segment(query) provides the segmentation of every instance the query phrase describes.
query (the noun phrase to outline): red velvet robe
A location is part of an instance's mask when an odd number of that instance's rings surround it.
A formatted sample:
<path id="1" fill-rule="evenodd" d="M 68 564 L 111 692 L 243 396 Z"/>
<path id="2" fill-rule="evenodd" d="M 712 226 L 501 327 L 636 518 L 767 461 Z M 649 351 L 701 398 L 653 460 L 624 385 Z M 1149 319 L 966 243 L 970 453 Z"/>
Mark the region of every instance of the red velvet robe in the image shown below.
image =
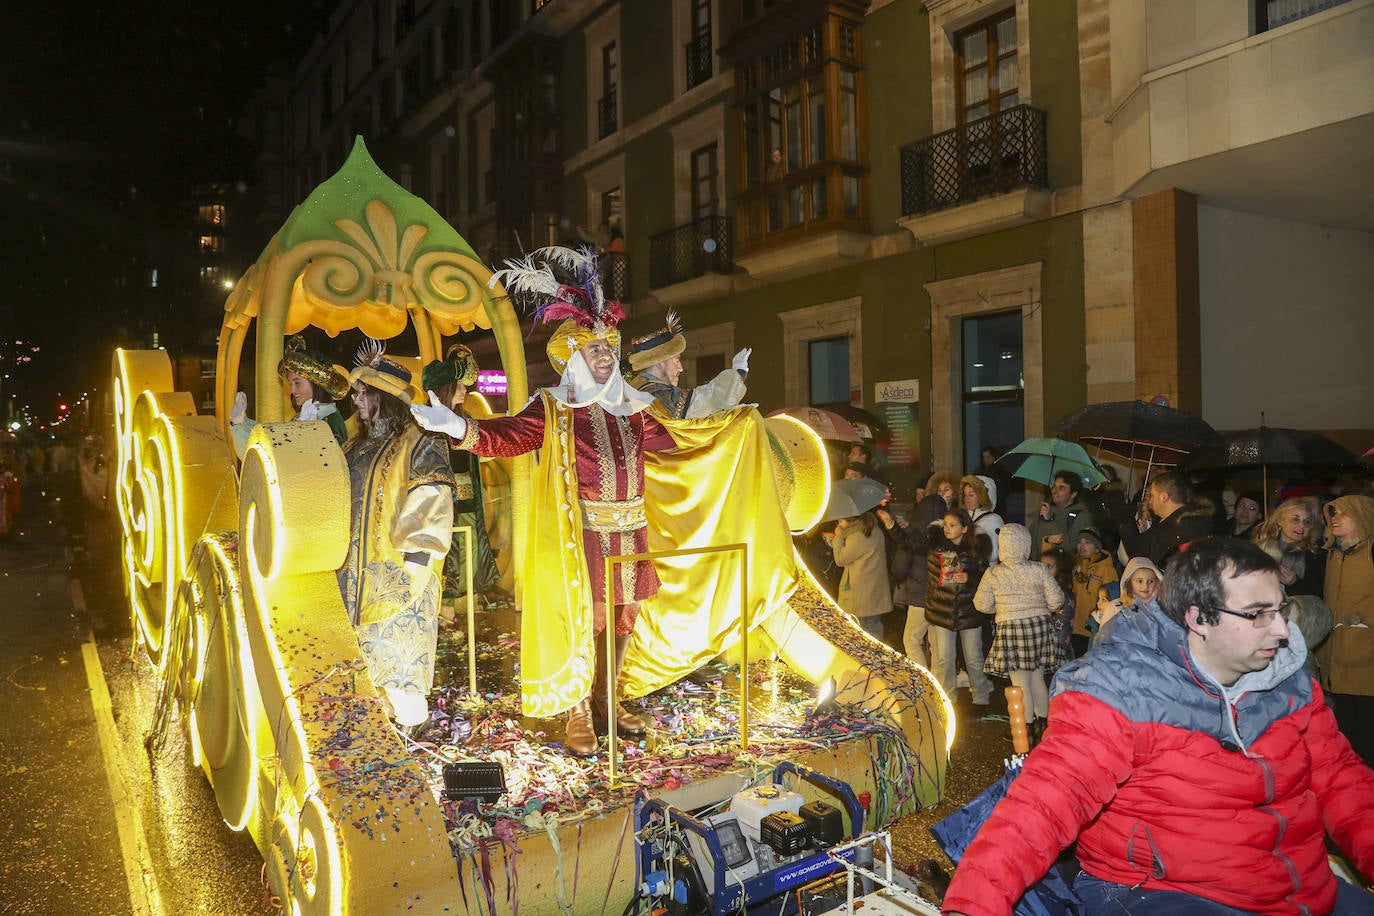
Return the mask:
<path id="1" fill-rule="evenodd" d="M 613 416 L 596 404 L 572 409 L 578 496 L 583 499 L 605 501 L 630 499 L 644 495 L 644 452 L 672 450 L 677 445 L 665 428 L 644 410 L 626 417 Z M 482 457 L 513 457 L 542 447 L 545 434 L 545 411 L 542 398 L 535 397 L 517 416 L 474 421 L 461 446 Z M 604 605 L 606 598 L 604 557 L 643 553 L 649 549 L 646 524 L 628 532 L 599 532 L 584 528 L 583 544 L 595 601 L 595 632 L 600 633 L 605 627 Z M 658 592 L 659 580 L 651 562 L 639 561 L 617 565 L 614 600 L 617 606 L 616 635 L 628 635 L 633 628 L 636 609 L 626 612 L 624 605 L 649 598 Z"/>

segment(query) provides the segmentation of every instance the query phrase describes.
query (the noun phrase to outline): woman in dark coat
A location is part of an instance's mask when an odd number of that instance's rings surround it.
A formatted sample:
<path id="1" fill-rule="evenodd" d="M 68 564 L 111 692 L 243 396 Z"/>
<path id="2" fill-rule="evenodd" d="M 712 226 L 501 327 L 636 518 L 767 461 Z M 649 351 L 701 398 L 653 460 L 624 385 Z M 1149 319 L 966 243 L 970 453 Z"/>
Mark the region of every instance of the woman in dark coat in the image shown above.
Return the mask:
<path id="1" fill-rule="evenodd" d="M 895 586 L 894 603 L 908 607 L 903 635 L 903 645 L 908 657 L 921 666 L 929 668 L 930 662 L 926 649 L 929 626 L 925 613 L 927 571 L 926 558 L 930 532 L 936 530 L 948 506 L 947 500 L 931 489 L 926 496 L 919 496 L 913 507 L 911 521 L 906 526 L 894 520 L 890 513 L 880 512 L 879 517 L 884 526 L 892 559 L 890 570 Z"/>
<path id="2" fill-rule="evenodd" d="M 987 536 L 975 526 L 965 510 L 953 507 L 944 514 L 941 530 L 930 529 L 927 557 L 926 618 L 930 626 L 932 672 L 952 701 L 957 696 L 956 641 L 962 649 L 974 706 L 985 707 L 990 703 L 992 685 L 983 670 L 984 660 L 981 629 L 985 617 L 973 606 L 973 597 L 989 564 L 991 546 Z"/>

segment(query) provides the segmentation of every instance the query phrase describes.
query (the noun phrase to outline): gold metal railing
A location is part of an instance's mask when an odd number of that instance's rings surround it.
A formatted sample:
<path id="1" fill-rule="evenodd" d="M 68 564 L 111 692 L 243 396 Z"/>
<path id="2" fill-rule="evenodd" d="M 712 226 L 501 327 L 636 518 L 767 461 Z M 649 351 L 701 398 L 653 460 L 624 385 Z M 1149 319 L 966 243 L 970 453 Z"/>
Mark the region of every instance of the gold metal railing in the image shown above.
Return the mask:
<path id="1" fill-rule="evenodd" d="M 469 683 L 469 695 L 476 697 L 477 691 L 475 621 L 474 573 L 473 566 L 475 556 L 474 543 L 475 529 L 470 525 L 455 525 L 452 533 L 463 535 L 464 562 L 464 578 L 466 591 Z M 440 587 L 442 595 L 443 581 L 443 573 L 441 567 L 440 576 Z"/>

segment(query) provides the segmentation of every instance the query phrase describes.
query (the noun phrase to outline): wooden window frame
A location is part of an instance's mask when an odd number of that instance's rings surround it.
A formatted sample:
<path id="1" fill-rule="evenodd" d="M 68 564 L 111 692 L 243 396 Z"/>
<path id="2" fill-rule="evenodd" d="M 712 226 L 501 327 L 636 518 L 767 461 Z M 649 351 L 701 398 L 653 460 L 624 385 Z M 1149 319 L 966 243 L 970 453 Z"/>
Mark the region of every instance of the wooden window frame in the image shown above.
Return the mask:
<path id="1" fill-rule="evenodd" d="M 740 183 L 737 220 L 743 250 L 773 239 L 838 229 L 866 232 L 867 210 L 867 127 L 865 71 L 862 55 L 862 22 L 830 12 L 824 18 L 799 25 L 781 42 L 775 42 L 736 66 L 736 116 L 744 142 L 740 144 L 737 172 Z M 854 75 L 855 159 L 843 158 L 841 72 Z M 824 156 L 813 162 L 814 87 L 822 92 Z M 859 182 L 857 211 L 845 207 L 845 179 Z M 774 147 L 782 149 L 783 171 L 769 176 L 769 158 Z M 801 125 L 790 124 L 793 105 Z M 821 207 L 813 196 L 821 191 L 826 196 Z M 747 125 L 755 122 L 757 129 L 752 135 Z M 794 139 L 802 145 L 797 152 L 792 149 Z"/>
<path id="2" fill-rule="evenodd" d="M 692 221 L 714 215 L 718 212 L 720 203 L 717 191 L 720 166 L 719 144 L 714 140 L 691 151 L 689 157 L 691 172 L 691 183 L 690 204 Z M 699 199 L 698 191 L 703 185 L 709 189 L 709 202 L 703 204 Z M 709 162 L 707 170 L 703 173 L 698 164 L 703 157 Z"/>
<path id="3" fill-rule="evenodd" d="M 980 66 L 987 70 L 989 92 L 986 101 L 988 112 L 972 120 L 994 115 L 1004 110 L 1001 103 L 1006 96 L 1017 94 L 1020 87 L 1014 86 L 1008 91 L 996 83 L 1000 61 L 1017 56 L 1019 48 L 1014 43 L 1009 51 L 999 51 L 997 40 L 997 26 L 1006 20 L 1016 21 L 1016 8 L 1012 6 L 961 29 L 953 35 L 955 70 L 954 78 L 956 98 L 955 115 L 955 124 L 963 124 L 971 120 L 966 117 L 968 107 L 964 96 L 965 76 L 976 68 L 965 67 L 964 39 L 971 33 L 985 29 L 988 37 L 986 59 Z M 1018 60 L 1018 70 L 1023 62 Z"/>

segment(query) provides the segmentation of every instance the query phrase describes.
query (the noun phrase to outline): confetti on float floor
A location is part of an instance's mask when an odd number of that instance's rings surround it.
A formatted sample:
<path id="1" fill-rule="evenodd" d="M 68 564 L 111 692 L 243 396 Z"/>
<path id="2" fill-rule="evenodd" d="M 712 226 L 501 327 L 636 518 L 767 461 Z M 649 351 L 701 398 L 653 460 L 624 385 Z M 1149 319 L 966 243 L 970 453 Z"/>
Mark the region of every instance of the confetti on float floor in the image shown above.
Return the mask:
<path id="1" fill-rule="evenodd" d="M 604 739 L 600 755 L 582 760 L 562 751 L 563 719 L 522 718 L 518 690 L 518 614 L 509 610 L 477 614 L 478 693 L 468 692 L 466 616 L 441 629 L 430 728 L 419 740 L 407 742 L 413 755 L 430 776 L 432 791 L 444 806 L 452 828 L 478 814 L 498 833 L 524 834 L 538 829 L 538 816 L 555 815 L 561 823 L 628 806 L 640 791 L 666 790 L 727 773 L 742 771 L 763 779 L 778 762 L 805 751 L 873 733 L 896 739 L 892 728 L 851 709 L 814 716 L 816 687 L 775 659 L 762 659 L 750 663 L 750 753 L 739 753 L 739 668 L 718 661 L 659 691 L 623 704 L 650 726 L 644 738 L 621 740 L 616 786 L 610 786 Z M 508 791 L 495 805 L 444 800 L 443 766 L 452 760 L 500 762 Z"/>

